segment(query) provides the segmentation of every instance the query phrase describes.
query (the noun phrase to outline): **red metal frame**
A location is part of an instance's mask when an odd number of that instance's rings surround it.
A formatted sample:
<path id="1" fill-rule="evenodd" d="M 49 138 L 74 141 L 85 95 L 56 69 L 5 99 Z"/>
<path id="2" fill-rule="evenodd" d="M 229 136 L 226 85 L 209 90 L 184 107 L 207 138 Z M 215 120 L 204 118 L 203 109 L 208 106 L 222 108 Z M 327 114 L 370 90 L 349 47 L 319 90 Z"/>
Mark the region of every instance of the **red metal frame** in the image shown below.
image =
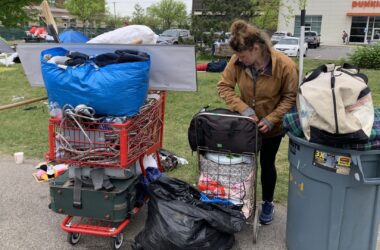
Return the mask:
<path id="1" fill-rule="evenodd" d="M 84 129 L 88 137 L 93 141 L 89 142 L 88 138 L 84 136 L 84 133 L 76 126 L 74 122 L 69 120 L 65 121 L 55 118 L 50 118 L 49 128 L 49 150 L 47 156 L 48 160 L 53 161 L 70 164 L 90 166 L 126 168 L 144 155 L 149 155 L 156 152 L 162 147 L 163 143 L 164 119 L 166 92 L 162 91 L 160 93 L 160 99 L 147 108 L 142 110 L 140 114 L 124 123 L 110 123 L 88 122 L 78 121 Z M 78 151 L 77 148 L 81 148 L 85 153 L 80 153 L 80 158 L 76 157 L 79 153 L 75 154 L 67 149 L 63 150 L 63 154 L 56 154 L 56 146 L 58 135 L 63 136 L 67 143 Z M 97 160 L 101 157 L 102 161 Z"/>
<path id="2" fill-rule="evenodd" d="M 61 225 L 62 230 L 71 233 L 78 233 L 89 234 L 99 236 L 112 237 L 122 232 L 123 229 L 129 224 L 131 216 L 128 216 L 124 221 L 119 224 L 117 228 L 110 226 L 99 226 L 90 224 L 74 223 L 72 225 L 73 216 L 68 215 L 62 222 Z M 139 212 L 141 208 L 135 208 L 133 211 L 134 214 Z"/>
<path id="3" fill-rule="evenodd" d="M 74 217 L 69 215 L 61 222 L 61 230 L 71 233 L 80 233 L 94 235 L 99 236 L 112 237 L 117 235 L 122 232 L 122 231 L 129 223 L 132 215 L 130 215 L 116 227 L 110 225 L 108 226 L 101 226 L 94 224 L 85 223 L 81 223 L 81 221 L 77 223 L 72 223 Z M 161 164 L 158 151 L 156 151 L 157 162 L 160 172 L 164 172 L 164 169 Z M 140 167 L 143 175 L 146 175 L 145 167 L 143 164 L 143 156 L 139 158 Z M 136 207 L 133 209 L 131 214 L 136 214 L 141 210 L 142 206 L 140 207 Z M 149 198 L 145 196 L 145 202 L 147 202 Z M 108 223 L 111 224 L 111 222 Z"/>

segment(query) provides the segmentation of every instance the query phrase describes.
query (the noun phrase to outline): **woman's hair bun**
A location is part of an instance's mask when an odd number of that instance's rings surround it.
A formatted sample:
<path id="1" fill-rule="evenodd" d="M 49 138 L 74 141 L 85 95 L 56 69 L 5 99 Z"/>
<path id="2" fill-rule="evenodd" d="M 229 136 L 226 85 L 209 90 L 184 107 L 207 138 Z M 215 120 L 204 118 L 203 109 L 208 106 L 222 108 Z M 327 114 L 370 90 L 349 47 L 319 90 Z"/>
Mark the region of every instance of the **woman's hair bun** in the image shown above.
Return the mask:
<path id="1" fill-rule="evenodd" d="M 241 20 L 237 21 L 236 21 L 232 24 L 231 29 L 232 36 L 233 35 L 235 35 L 239 33 L 245 33 L 247 31 L 248 25 L 245 21 Z"/>

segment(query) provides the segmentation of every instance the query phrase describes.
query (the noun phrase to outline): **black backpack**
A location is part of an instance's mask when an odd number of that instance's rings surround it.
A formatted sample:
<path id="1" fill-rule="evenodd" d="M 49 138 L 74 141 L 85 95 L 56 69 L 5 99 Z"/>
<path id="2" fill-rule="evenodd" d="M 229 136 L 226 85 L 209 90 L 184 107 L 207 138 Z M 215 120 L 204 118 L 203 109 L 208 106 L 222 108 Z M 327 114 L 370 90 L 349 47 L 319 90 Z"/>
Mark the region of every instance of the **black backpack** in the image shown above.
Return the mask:
<path id="1" fill-rule="evenodd" d="M 249 118 L 223 108 L 219 108 L 211 110 L 205 110 L 196 114 L 191 121 L 188 131 L 188 139 L 192 151 L 196 151 L 198 147 L 205 147 L 211 150 L 224 151 L 229 151 L 233 153 L 249 153 L 247 152 L 255 153 L 260 150 L 261 144 L 261 135 L 257 130 L 256 124 Z"/>

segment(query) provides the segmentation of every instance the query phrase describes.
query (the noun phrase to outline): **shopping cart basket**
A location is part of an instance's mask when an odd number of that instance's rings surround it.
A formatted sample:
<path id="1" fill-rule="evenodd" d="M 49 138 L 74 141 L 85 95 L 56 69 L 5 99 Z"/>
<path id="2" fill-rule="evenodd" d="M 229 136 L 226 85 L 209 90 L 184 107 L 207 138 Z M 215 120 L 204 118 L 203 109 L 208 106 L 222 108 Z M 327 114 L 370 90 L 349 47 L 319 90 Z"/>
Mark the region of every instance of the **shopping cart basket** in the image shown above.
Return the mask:
<path id="1" fill-rule="evenodd" d="M 57 118 L 50 118 L 49 129 L 49 151 L 47 156 L 48 160 L 80 166 L 114 167 L 125 168 L 139 159 L 142 155 L 156 153 L 162 146 L 164 123 L 165 92 L 154 92 L 155 98 L 150 99 L 149 103 L 143 106 L 138 115 L 122 123 L 108 122 L 98 118 L 96 119 L 64 111 L 64 115 L 61 119 Z"/>

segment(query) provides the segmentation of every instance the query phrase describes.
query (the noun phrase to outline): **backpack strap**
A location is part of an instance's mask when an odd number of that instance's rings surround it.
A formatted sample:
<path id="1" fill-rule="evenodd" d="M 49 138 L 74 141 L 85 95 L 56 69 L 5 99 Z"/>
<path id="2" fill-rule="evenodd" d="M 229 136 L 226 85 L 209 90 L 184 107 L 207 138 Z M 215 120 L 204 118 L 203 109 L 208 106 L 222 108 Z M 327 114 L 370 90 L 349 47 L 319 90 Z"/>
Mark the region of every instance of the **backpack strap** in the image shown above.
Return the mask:
<path id="1" fill-rule="evenodd" d="M 360 69 L 356 66 L 348 63 L 344 63 L 341 68 L 349 70 L 356 70 L 358 74 L 359 72 L 360 74 Z"/>
<path id="2" fill-rule="evenodd" d="M 82 185 L 81 176 L 82 172 L 80 167 L 74 169 L 75 178 L 74 180 L 73 199 L 73 207 L 80 209 L 82 208 L 81 197 L 81 191 Z"/>
<path id="3" fill-rule="evenodd" d="M 324 64 L 313 70 L 311 74 L 307 75 L 309 74 L 307 73 L 304 79 L 301 84 L 301 86 L 306 82 L 311 81 L 318 77 L 321 73 L 325 72 L 329 72 L 334 70 L 335 66 L 335 64 Z"/>
<path id="4" fill-rule="evenodd" d="M 368 84 L 368 78 L 365 74 L 361 73 L 359 73 L 359 70 L 357 71 L 358 73 L 352 73 L 349 68 L 346 68 L 342 67 L 338 69 L 338 70 L 347 74 L 353 77 L 357 77 L 363 80 L 363 83 L 364 81 L 367 86 Z"/>

